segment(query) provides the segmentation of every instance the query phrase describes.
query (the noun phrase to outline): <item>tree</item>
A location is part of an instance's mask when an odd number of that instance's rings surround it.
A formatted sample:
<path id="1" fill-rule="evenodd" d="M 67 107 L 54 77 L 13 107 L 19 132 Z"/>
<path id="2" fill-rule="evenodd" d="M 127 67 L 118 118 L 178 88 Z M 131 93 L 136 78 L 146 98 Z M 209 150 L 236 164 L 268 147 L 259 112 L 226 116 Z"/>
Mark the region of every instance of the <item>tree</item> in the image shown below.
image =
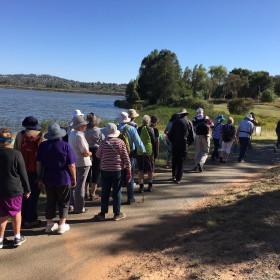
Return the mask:
<path id="1" fill-rule="evenodd" d="M 131 80 L 127 85 L 125 94 L 127 102 L 132 103 L 132 104 L 136 102 L 140 99 L 137 91 L 138 81 L 136 80 Z"/>
<path id="2" fill-rule="evenodd" d="M 241 77 L 238 75 L 231 73 L 225 78 L 223 89 L 224 87 L 224 97 L 223 95 L 224 99 L 226 95 L 231 95 L 232 98 L 237 98 L 239 90 L 241 89 L 243 85 L 243 81 Z"/>
<path id="3" fill-rule="evenodd" d="M 176 54 L 168 50 L 161 50 L 159 53 L 158 50 L 153 50 L 151 54 L 144 58 L 142 62 L 139 70 L 139 74 L 138 85 L 137 90 L 141 99 L 146 100 L 147 99 L 150 104 L 155 104 L 157 103 L 167 105 L 169 101 L 171 96 L 178 96 L 181 91 L 182 85 L 181 83 L 182 73 Z"/>
<path id="4" fill-rule="evenodd" d="M 198 67 L 198 65 L 195 65 L 192 72 L 191 81 L 191 88 L 193 93 L 193 97 L 198 97 L 201 95 L 205 96 L 205 91 L 207 91 L 209 85 L 208 78 L 206 70 L 201 63 Z"/>
<path id="5" fill-rule="evenodd" d="M 249 80 L 250 84 L 250 93 L 252 98 L 257 98 L 260 93 L 261 92 L 267 89 L 269 89 L 273 87 L 273 82 L 272 78 L 267 71 L 257 71 L 257 72 L 253 72 Z"/>
<path id="6" fill-rule="evenodd" d="M 275 95 L 276 93 L 279 97 L 280 95 L 280 75 L 276 75 L 278 76 L 274 76 L 273 80 L 274 84 L 274 89 Z"/>
<path id="7" fill-rule="evenodd" d="M 209 69 L 208 73 L 210 74 L 211 84 L 211 92 L 210 96 L 220 97 L 222 96 L 223 88 L 224 87 L 222 87 L 226 78 L 228 74 L 228 72 L 227 68 L 221 65 L 217 66 L 210 66 Z"/>

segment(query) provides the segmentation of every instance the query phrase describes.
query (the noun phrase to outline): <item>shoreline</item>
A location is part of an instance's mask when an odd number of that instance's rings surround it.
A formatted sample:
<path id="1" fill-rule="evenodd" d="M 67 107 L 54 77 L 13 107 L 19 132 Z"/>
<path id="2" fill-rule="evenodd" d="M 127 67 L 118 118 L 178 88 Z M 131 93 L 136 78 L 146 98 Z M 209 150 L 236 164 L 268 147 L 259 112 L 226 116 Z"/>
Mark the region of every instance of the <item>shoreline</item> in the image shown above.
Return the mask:
<path id="1" fill-rule="evenodd" d="M 27 90 L 40 91 L 59 92 L 71 93 L 86 94 L 93 94 L 104 95 L 121 96 L 125 96 L 125 92 L 115 92 L 111 93 L 111 92 L 91 91 L 83 90 L 84 91 L 78 90 L 61 89 L 47 88 L 40 88 L 32 87 L 14 86 L 11 85 L 7 86 L 2 86 L 1 84 L 0 88 L 9 89 L 18 89 Z"/>

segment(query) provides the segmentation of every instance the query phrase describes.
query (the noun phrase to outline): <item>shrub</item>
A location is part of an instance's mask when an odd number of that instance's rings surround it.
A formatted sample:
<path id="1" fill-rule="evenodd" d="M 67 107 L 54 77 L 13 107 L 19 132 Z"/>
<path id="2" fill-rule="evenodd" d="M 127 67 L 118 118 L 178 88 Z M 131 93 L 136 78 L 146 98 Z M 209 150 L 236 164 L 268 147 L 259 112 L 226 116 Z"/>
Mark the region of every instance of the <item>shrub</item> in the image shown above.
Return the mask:
<path id="1" fill-rule="evenodd" d="M 198 108 L 203 108 L 204 111 L 209 113 L 209 111 L 212 112 L 213 110 L 213 105 L 211 104 L 207 101 L 202 99 L 190 98 L 185 98 L 187 99 L 182 99 L 175 105 L 179 107 L 184 107 L 188 109 L 192 109 L 195 110 Z"/>
<path id="2" fill-rule="evenodd" d="M 250 111 L 254 108 L 254 103 L 255 101 L 253 99 L 237 98 L 229 101 L 227 107 L 230 114 L 244 114 Z"/>
<path id="3" fill-rule="evenodd" d="M 261 94 L 260 98 L 261 102 L 273 102 L 276 98 L 274 91 L 270 89 L 265 89 L 267 90 L 264 90 Z"/>

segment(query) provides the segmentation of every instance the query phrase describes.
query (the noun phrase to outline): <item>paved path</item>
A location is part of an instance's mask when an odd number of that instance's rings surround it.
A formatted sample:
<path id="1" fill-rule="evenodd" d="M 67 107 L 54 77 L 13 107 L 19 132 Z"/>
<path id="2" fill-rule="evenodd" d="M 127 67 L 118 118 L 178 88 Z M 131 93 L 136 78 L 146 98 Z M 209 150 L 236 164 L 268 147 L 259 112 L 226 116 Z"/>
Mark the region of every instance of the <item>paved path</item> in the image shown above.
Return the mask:
<path id="1" fill-rule="evenodd" d="M 117 264 L 117 256 L 124 253 L 144 251 L 151 248 L 154 235 L 163 228 L 168 231 L 168 222 L 175 218 L 178 214 L 193 206 L 205 198 L 211 196 L 211 192 L 239 180 L 249 180 L 252 175 L 263 172 L 275 162 L 276 156 L 273 152 L 272 145 L 256 145 L 254 149 L 249 151 L 248 163 L 236 163 L 237 154 L 233 154 L 229 164 L 224 164 L 208 160 L 203 173 L 188 172 L 192 166 L 188 164 L 181 184 L 174 184 L 169 180 L 171 176 L 170 172 L 156 174 L 155 184 L 156 190 L 151 193 L 145 193 L 144 200 L 142 194 L 136 194 L 136 203 L 131 206 L 122 206 L 122 211 L 128 215 L 126 219 L 116 222 L 111 219 L 103 222 L 98 222 L 91 218 L 100 211 L 100 202 L 87 202 L 88 213 L 80 215 L 69 215 L 71 230 L 62 236 L 45 234 L 42 227 L 30 230 L 22 230 L 22 234 L 26 236 L 27 242 L 18 248 L 9 248 L 0 250 L 0 279 L 73 279 L 77 280 L 84 279 L 105 279 L 104 275 L 110 268 Z M 12 236 L 12 230 L 9 226 L 8 236 Z M 111 212 L 109 217 L 114 217 Z M 122 199 L 126 199 L 126 193 Z"/>

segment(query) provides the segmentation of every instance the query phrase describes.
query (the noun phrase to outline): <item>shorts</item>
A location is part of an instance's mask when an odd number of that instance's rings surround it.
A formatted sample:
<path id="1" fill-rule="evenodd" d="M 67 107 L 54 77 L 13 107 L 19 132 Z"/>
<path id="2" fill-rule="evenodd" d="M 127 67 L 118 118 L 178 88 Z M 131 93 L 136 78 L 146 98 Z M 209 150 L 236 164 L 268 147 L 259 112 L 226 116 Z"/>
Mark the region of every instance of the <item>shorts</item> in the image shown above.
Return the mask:
<path id="1" fill-rule="evenodd" d="M 137 157 L 138 171 L 143 171 L 144 173 L 149 172 L 153 172 L 154 168 L 154 157 L 152 154 L 151 156 L 145 155 L 138 155 Z"/>
<path id="2" fill-rule="evenodd" d="M 222 141 L 222 151 L 226 153 L 226 154 L 230 154 L 231 150 L 231 147 L 233 143 L 233 141 L 227 142 Z"/>
<path id="3" fill-rule="evenodd" d="M 10 197 L 0 197 L 0 217 L 10 216 L 12 217 L 19 213 L 21 211 L 22 205 L 22 195 L 18 195 L 20 196 Z"/>

